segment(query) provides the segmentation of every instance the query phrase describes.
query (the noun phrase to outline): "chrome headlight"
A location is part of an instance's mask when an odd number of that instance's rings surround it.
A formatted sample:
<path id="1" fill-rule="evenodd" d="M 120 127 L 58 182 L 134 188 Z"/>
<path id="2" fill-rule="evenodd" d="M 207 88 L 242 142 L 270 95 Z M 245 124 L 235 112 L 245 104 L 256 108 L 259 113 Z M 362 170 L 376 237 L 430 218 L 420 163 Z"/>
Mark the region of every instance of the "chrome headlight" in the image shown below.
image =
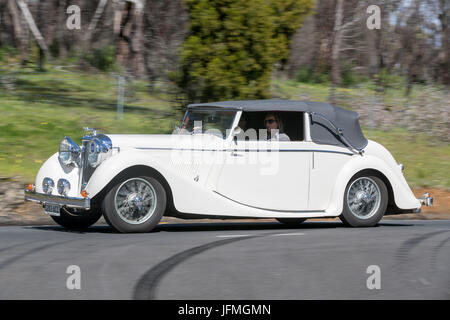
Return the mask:
<path id="1" fill-rule="evenodd" d="M 60 179 L 58 182 L 57 186 L 58 192 L 61 195 L 66 196 L 70 190 L 70 182 L 65 179 Z"/>
<path id="2" fill-rule="evenodd" d="M 99 135 L 89 142 L 87 146 L 87 159 L 90 166 L 94 168 L 98 166 L 105 158 L 104 154 L 106 154 L 111 150 L 112 146 L 112 142 L 107 136 L 103 135 Z"/>
<path id="3" fill-rule="evenodd" d="M 69 137 L 65 136 L 61 141 L 59 147 L 59 159 L 63 165 L 79 164 L 80 160 L 81 148 L 74 142 Z"/>
<path id="4" fill-rule="evenodd" d="M 42 188 L 45 194 L 51 194 L 53 190 L 54 186 L 54 182 L 51 178 L 45 177 L 42 184 Z"/>

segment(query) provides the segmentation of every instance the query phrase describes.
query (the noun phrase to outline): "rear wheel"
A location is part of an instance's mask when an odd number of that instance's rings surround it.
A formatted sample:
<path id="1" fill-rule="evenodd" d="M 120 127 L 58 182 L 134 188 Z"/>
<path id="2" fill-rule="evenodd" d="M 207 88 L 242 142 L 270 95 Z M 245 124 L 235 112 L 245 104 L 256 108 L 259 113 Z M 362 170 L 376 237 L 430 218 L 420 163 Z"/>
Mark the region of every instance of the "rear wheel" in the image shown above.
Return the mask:
<path id="1" fill-rule="evenodd" d="M 277 218 L 276 220 L 283 224 L 293 226 L 298 225 L 302 223 L 306 220 L 308 220 L 305 218 Z"/>
<path id="2" fill-rule="evenodd" d="M 341 221 L 347 226 L 356 227 L 368 227 L 375 226 L 382 218 L 386 210 L 388 202 L 388 194 L 387 187 L 381 179 L 375 176 L 355 176 L 349 183 L 346 188 L 344 196 L 344 205 L 342 214 L 340 216 Z"/>
<path id="3" fill-rule="evenodd" d="M 149 232 L 159 223 L 165 211 L 166 205 L 166 194 L 164 188 L 158 180 L 149 176 L 141 176 L 123 179 L 114 186 L 106 195 L 102 204 L 105 219 L 109 225 L 117 231 L 122 233 Z"/>
<path id="4" fill-rule="evenodd" d="M 52 219 L 58 224 L 65 228 L 70 229 L 83 229 L 87 228 L 95 223 L 99 220 L 102 215 L 101 209 L 95 208 L 88 210 L 69 208 L 62 207 L 60 211 L 60 216 L 51 216 Z"/>

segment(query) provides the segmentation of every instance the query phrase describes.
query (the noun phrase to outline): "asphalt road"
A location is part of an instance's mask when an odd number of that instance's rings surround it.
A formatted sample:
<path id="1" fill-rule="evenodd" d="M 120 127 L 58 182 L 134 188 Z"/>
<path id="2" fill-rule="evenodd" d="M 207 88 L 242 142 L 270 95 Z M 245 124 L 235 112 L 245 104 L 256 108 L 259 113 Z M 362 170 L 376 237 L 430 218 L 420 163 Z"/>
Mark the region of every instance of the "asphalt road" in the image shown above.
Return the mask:
<path id="1" fill-rule="evenodd" d="M 432 221 L 401 221 L 383 220 L 377 228 L 346 229 L 340 222 L 307 222 L 297 227 L 287 227 L 275 222 L 201 224 L 197 223 L 159 225 L 154 232 L 143 234 L 116 234 L 108 226 L 94 226 L 84 232 L 70 232 L 55 226 L 0 227 L 0 299 L 450 299 L 450 220 Z M 66 283 L 71 274 L 65 272 L 70 265 L 79 265 L 81 289 L 68 290 Z M 370 265 L 378 265 L 380 273 L 380 289 L 367 289 L 367 279 L 374 275 L 366 272 Z"/>

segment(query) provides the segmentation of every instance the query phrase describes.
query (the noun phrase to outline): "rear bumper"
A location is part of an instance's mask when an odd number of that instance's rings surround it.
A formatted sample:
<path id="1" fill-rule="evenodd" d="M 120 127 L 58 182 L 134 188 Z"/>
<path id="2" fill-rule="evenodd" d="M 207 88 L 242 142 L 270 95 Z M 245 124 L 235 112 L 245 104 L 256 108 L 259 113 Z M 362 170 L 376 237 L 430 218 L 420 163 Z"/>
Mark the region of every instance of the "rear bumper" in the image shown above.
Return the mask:
<path id="1" fill-rule="evenodd" d="M 26 201 L 30 201 L 45 204 L 47 203 L 56 204 L 63 206 L 74 208 L 79 208 L 87 210 L 90 209 L 90 198 L 76 198 L 60 196 L 44 194 L 33 191 L 25 190 L 25 195 L 24 197 Z"/>
<path id="2" fill-rule="evenodd" d="M 433 197 L 429 196 L 429 194 L 428 192 L 424 194 L 423 197 L 419 198 L 417 198 L 420 202 L 422 207 L 424 205 L 427 206 L 433 206 Z M 420 206 L 419 208 L 415 209 L 412 210 L 412 213 L 421 213 L 422 209 Z"/>
<path id="3" fill-rule="evenodd" d="M 429 196 L 429 192 L 425 193 L 423 197 L 420 198 L 416 198 L 421 202 L 422 205 L 428 206 L 432 206 L 433 204 L 433 197 Z"/>

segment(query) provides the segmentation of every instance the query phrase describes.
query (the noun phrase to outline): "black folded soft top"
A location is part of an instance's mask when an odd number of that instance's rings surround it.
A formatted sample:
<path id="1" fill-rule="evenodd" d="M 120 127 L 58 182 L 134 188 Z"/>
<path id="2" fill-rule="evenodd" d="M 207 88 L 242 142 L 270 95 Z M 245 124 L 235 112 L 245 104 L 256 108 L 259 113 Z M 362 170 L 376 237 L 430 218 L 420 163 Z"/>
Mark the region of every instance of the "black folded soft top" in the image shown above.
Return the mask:
<path id="1" fill-rule="evenodd" d="M 362 149 L 367 146 L 368 141 L 363 134 L 359 122 L 359 113 L 326 103 L 320 102 L 270 99 L 267 100 L 253 100 L 229 101 L 202 103 L 190 104 L 187 108 L 216 108 L 241 110 L 245 112 L 257 112 L 268 111 L 284 112 L 289 111 L 306 112 L 310 114 L 311 120 L 311 138 L 315 143 L 336 145 L 348 147 L 346 140 L 357 149 Z M 337 128 L 342 129 L 342 135 L 337 132 Z"/>

